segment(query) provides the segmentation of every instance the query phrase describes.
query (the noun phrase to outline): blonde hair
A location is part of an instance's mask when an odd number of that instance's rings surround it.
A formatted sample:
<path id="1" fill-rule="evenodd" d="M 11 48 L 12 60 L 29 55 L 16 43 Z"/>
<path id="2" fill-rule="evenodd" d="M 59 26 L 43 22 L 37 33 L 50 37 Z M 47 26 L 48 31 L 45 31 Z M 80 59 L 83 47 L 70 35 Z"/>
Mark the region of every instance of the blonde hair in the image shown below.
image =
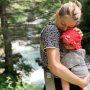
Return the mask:
<path id="1" fill-rule="evenodd" d="M 67 3 L 62 5 L 59 11 L 59 14 L 60 16 L 69 15 L 75 20 L 80 21 L 81 15 L 81 10 L 82 6 L 80 2 L 76 0 L 72 0 L 74 1 L 70 1 Z"/>

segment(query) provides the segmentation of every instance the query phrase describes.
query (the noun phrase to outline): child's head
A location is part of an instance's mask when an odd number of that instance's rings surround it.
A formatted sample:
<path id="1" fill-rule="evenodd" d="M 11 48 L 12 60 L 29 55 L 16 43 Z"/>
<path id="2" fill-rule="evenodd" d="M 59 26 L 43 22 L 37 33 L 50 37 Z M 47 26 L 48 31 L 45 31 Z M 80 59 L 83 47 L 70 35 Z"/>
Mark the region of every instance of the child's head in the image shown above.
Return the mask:
<path id="1" fill-rule="evenodd" d="M 82 38 L 81 34 L 80 34 L 74 29 L 76 29 L 78 28 L 74 28 L 72 29 L 70 29 L 62 33 L 62 35 L 60 37 L 63 41 L 65 48 L 68 49 L 72 50 L 73 49 L 80 49 L 81 47 L 81 42 Z"/>

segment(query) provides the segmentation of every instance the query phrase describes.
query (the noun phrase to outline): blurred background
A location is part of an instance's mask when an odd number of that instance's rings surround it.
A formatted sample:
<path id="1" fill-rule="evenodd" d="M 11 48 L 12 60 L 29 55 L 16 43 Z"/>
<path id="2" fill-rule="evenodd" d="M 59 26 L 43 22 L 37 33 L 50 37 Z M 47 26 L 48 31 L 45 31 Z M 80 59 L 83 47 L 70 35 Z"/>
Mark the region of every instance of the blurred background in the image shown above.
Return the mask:
<path id="1" fill-rule="evenodd" d="M 61 4 L 65 3 L 70 0 L 0 0 L 0 90 L 43 90 L 44 83 L 44 79 L 43 70 L 41 66 L 40 67 L 36 61 L 40 59 L 40 37 L 40 33 L 43 27 L 50 21 L 54 20 L 55 13 L 58 8 L 60 8 Z M 84 36 L 82 42 L 83 48 L 87 49 L 86 50 L 86 61 L 89 69 L 90 65 L 89 66 L 90 62 L 90 0 L 79 0 L 82 4 L 83 5 L 82 10 L 82 16 L 80 24 L 78 26 L 82 31 L 84 34 Z"/>

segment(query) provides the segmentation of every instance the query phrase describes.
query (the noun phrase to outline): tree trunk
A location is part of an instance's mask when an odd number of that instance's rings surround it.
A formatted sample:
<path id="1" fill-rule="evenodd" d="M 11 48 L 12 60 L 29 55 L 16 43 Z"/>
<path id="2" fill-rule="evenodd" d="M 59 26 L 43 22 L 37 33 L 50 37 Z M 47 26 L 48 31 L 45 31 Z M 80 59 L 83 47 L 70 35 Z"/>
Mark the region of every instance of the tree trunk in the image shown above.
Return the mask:
<path id="1" fill-rule="evenodd" d="M 7 18 L 5 14 L 6 13 L 6 9 L 5 5 L 2 4 L 0 7 L 1 19 L 1 26 L 3 37 L 4 45 L 5 59 L 5 72 L 10 72 L 13 67 L 11 58 L 12 56 L 11 42 L 11 40 L 9 38 L 9 32 L 8 27 Z"/>

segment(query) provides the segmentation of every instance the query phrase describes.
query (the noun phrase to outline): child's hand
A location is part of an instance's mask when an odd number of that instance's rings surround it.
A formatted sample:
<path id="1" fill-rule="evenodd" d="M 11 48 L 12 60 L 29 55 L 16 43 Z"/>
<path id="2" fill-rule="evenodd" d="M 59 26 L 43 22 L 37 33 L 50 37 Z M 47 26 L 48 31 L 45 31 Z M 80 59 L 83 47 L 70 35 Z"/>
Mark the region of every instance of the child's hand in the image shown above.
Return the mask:
<path id="1" fill-rule="evenodd" d="M 90 74 L 88 74 L 84 79 L 85 83 L 86 81 L 86 87 L 88 85 L 90 78 Z"/>

